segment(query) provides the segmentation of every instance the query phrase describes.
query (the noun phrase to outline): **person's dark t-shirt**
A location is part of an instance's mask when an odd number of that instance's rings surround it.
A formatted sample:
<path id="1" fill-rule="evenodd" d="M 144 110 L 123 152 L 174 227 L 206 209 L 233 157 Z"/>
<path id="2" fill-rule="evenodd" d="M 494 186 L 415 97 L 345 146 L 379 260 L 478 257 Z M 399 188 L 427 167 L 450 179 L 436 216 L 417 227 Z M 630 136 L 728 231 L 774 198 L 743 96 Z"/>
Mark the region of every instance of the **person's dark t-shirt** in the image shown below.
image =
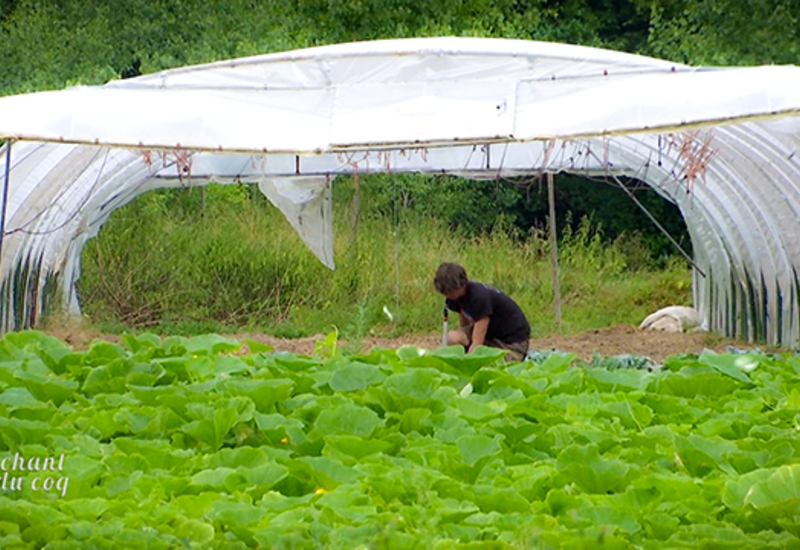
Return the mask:
<path id="1" fill-rule="evenodd" d="M 518 305 L 509 297 L 500 291 L 490 286 L 470 280 L 467 285 L 465 294 L 457 300 L 446 300 L 446 306 L 451 310 L 460 313 L 472 322 L 488 317 L 489 321 L 485 340 L 496 339 L 503 342 L 512 343 L 527 340 L 530 336 L 530 326 L 524 314 Z"/>

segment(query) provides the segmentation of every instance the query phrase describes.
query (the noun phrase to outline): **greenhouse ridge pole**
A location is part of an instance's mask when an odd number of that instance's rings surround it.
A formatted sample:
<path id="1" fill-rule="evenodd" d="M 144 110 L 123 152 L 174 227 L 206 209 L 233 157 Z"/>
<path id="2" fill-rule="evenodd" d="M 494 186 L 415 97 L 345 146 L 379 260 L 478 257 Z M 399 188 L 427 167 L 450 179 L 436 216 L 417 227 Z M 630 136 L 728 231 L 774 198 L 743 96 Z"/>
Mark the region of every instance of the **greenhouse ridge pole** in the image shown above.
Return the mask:
<path id="1" fill-rule="evenodd" d="M 553 291 L 554 310 L 555 322 L 560 333 L 562 329 L 561 314 L 561 300 L 559 282 L 558 249 L 557 249 L 556 226 L 554 189 L 553 174 L 550 172 L 547 173 L 548 193 L 549 211 L 549 236 L 551 253 Z"/>

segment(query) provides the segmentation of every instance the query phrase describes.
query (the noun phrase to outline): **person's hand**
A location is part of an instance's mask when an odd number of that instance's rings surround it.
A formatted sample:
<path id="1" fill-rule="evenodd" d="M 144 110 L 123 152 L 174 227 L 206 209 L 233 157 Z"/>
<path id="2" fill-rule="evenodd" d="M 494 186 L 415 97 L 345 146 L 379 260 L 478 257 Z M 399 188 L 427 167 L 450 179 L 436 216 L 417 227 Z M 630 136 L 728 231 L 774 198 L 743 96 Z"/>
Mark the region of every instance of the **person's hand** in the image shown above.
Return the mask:
<path id="1" fill-rule="evenodd" d="M 489 317 L 475 321 L 472 332 L 471 344 L 470 345 L 467 353 L 471 353 L 477 346 L 484 344 L 489 322 Z"/>

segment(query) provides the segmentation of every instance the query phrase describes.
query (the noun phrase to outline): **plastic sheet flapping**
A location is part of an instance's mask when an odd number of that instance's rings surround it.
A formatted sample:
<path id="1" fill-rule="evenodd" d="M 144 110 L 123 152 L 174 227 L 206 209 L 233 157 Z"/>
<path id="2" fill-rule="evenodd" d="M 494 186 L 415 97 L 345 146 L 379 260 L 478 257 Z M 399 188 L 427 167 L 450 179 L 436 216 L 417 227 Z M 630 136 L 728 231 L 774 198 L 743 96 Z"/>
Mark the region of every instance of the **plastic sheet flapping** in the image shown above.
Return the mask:
<path id="1" fill-rule="evenodd" d="M 327 268 L 334 269 L 331 199 L 330 178 L 319 176 L 289 178 L 272 178 L 264 179 L 258 183 L 259 189 L 284 215 L 306 245 Z"/>

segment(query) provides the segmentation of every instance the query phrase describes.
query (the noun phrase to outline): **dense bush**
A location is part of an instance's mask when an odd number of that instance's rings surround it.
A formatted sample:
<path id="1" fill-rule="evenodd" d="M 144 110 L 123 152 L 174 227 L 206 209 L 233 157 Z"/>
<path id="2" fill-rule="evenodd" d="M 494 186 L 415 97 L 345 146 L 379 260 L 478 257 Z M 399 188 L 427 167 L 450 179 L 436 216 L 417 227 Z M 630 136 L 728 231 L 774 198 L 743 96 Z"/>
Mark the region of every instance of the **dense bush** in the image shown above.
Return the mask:
<path id="1" fill-rule="evenodd" d="M 532 233 L 544 233 L 547 229 L 548 204 L 546 184 L 539 178 L 515 179 L 471 180 L 445 175 L 387 174 L 363 178 L 360 186 L 363 196 L 362 201 L 372 214 L 392 219 L 401 211 L 412 211 L 418 215 L 445 223 L 465 236 L 473 237 L 499 230 L 518 240 Z M 567 231 L 573 234 L 588 218 L 589 230 L 605 245 L 620 239 L 627 241 L 632 250 L 631 258 L 635 267 L 662 267 L 679 252 L 641 209 L 616 182 L 602 178 L 592 180 L 560 173 L 554 178 L 557 225 L 559 238 Z M 639 181 L 620 181 L 684 250 L 691 252 L 691 243 L 682 217 L 677 207 L 660 196 L 651 188 Z M 341 200 L 348 200 L 351 186 L 339 186 Z M 632 257 L 634 252 L 640 253 L 636 259 Z"/>

